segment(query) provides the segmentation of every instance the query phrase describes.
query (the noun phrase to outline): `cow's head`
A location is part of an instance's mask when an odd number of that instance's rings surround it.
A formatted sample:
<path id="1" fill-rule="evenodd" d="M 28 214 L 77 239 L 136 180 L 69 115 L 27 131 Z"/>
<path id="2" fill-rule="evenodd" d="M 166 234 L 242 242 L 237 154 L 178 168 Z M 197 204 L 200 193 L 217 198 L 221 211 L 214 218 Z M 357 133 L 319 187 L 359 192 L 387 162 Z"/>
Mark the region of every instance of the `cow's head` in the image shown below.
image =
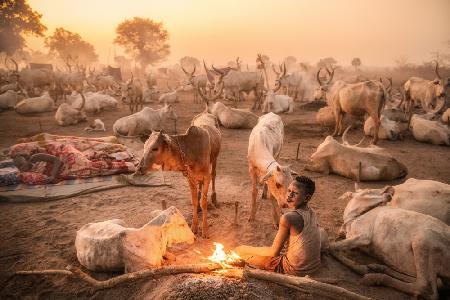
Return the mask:
<path id="1" fill-rule="evenodd" d="M 381 189 L 360 189 L 356 183 L 355 186 L 355 192 L 348 192 L 344 193 L 340 198 L 339 196 L 339 201 L 348 202 L 346 207 L 344 211 L 343 218 L 344 223 L 341 227 L 339 236 L 340 235 L 346 236 L 345 235 L 348 231 L 351 224 L 353 220 L 373 209 L 379 206 L 385 205 L 386 203 L 390 202 L 395 192 L 394 188 L 391 186 L 387 186 Z"/>
<path id="2" fill-rule="evenodd" d="M 122 83 L 121 88 L 121 100 L 123 103 L 127 103 L 126 102 L 131 95 L 132 93 L 132 85 L 134 80 L 134 76 L 132 72 L 131 74 L 131 77 L 129 81 L 125 83 Z"/>
<path id="3" fill-rule="evenodd" d="M 282 86 L 286 86 L 287 84 L 289 75 L 286 74 L 286 68 L 285 64 L 279 66 L 279 71 L 276 70 L 274 64 L 272 64 L 272 68 L 275 73 L 277 76 L 277 78 L 275 80 L 275 91 L 278 91 Z"/>
<path id="4" fill-rule="evenodd" d="M 278 165 L 274 169 L 267 172 L 261 181 L 267 183 L 269 191 L 275 198 L 277 200 L 279 207 L 287 207 L 287 190 L 289 185 L 293 179 L 292 175 L 293 173 L 289 166 L 281 166 L 274 162 Z"/>
<path id="5" fill-rule="evenodd" d="M 327 67 L 325 67 L 326 72 L 327 71 L 329 79 L 325 81 L 321 80 L 323 79 L 320 75 L 321 71 L 324 67 L 320 67 L 316 75 L 316 79 L 319 85 L 319 86 L 314 89 L 314 98 L 315 100 L 326 99 L 326 95 L 329 89 L 332 79 L 333 81 L 334 74 L 336 67 L 332 67 L 331 70 Z"/>
<path id="6" fill-rule="evenodd" d="M 163 171 L 165 168 L 165 162 L 170 161 L 171 158 L 170 153 L 170 144 L 172 143 L 170 137 L 162 132 L 157 132 L 153 131 L 146 141 L 144 145 L 144 151 L 143 156 L 136 170 L 136 173 L 142 175 L 146 174 L 154 165 L 158 165 L 162 166 Z"/>

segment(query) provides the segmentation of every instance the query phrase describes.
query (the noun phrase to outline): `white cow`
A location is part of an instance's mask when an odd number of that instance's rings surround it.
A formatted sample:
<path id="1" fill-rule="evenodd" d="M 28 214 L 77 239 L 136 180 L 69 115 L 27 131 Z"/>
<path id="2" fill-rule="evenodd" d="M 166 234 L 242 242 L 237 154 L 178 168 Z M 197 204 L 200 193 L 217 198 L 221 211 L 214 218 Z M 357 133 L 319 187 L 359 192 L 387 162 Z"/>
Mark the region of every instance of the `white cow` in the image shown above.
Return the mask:
<path id="1" fill-rule="evenodd" d="M 210 105 L 208 101 L 206 101 L 208 109 L 208 112 L 216 116 L 219 122 L 223 127 L 233 129 L 250 129 L 254 127 L 258 122 L 258 116 L 248 110 L 244 109 L 240 109 L 232 108 L 228 107 L 221 102 L 215 102 L 214 104 Z"/>
<path id="2" fill-rule="evenodd" d="M 1 94 L 0 97 L 0 111 L 3 110 L 10 109 L 15 108 L 13 107 L 25 97 L 21 94 L 12 90 L 7 90 L 7 91 Z"/>
<path id="3" fill-rule="evenodd" d="M 84 95 L 81 93 L 82 102 L 79 108 L 75 108 L 70 105 L 66 103 L 62 103 L 58 108 L 55 114 L 55 119 L 59 126 L 64 126 L 75 125 L 81 122 L 86 121 L 86 113 L 84 109 L 85 104 L 86 100 Z"/>
<path id="4" fill-rule="evenodd" d="M 266 95 L 265 101 L 264 103 L 262 112 L 264 113 L 273 112 L 277 114 L 284 113 L 292 113 L 294 110 L 294 103 L 293 98 L 287 95 L 283 95 L 275 94 L 274 90 L 269 90 Z"/>
<path id="5" fill-rule="evenodd" d="M 178 95 L 178 90 L 175 90 L 173 91 L 161 94 L 158 99 L 159 103 L 174 103 L 179 102 Z"/>
<path id="6" fill-rule="evenodd" d="M 410 129 L 415 139 L 421 142 L 430 143 L 436 145 L 450 145 L 450 128 L 447 126 L 437 121 L 428 120 L 421 117 L 420 115 L 414 114 L 411 118 L 410 125 Z"/>
<path id="7" fill-rule="evenodd" d="M 434 217 L 408 210 L 383 205 L 391 199 L 389 193 L 382 197 L 356 197 L 350 200 L 343 213 L 344 224 L 342 228 L 346 238 L 329 246 L 331 251 L 358 249 L 363 251 L 369 255 L 376 258 L 388 266 L 372 265 L 367 266 L 363 282 L 367 284 L 386 285 L 415 296 L 427 299 L 438 299 L 437 283 L 439 278 L 445 280 L 450 280 L 450 227 Z M 367 274 L 368 270 L 380 271 L 385 273 Z"/>
<path id="8" fill-rule="evenodd" d="M 147 107 L 145 107 L 140 111 L 131 115 L 116 120 L 113 126 L 113 131 L 116 136 L 137 137 L 143 134 L 147 134 L 157 129 L 160 130 L 162 122 L 166 119 L 174 120 L 174 126 L 176 132 L 176 121 L 177 117 L 170 104 L 165 104 L 162 108 L 156 109 L 157 110 Z"/>
<path id="9" fill-rule="evenodd" d="M 273 218 L 274 224 L 279 224 L 280 208 L 286 206 L 286 195 L 288 186 L 292 180 L 291 170 L 289 166 L 282 166 L 276 161 L 279 157 L 283 146 L 284 126 L 280 116 L 271 112 L 258 118 L 258 122 L 252 131 L 249 138 L 248 155 L 248 161 L 250 177 L 252 182 L 252 196 L 250 221 L 254 221 L 256 212 L 257 184 L 264 181 L 268 186 L 268 190 L 271 196 L 273 208 Z"/>
<path id="10" fill-rule="evenodd" d="M 403 126 L 400 122 L 392 121 L 382 114 L 380 120 L 380 127 L 378 133 L 378 138 L 380 139 L 395 140 L 402 139 L 401 131 L 407 130 L 407 125 Z M 375 124 L 372 118 L 368 117 L 364 124 L 364 131 L 365 135 L 370 136 L 374 136 Z"/>
<path id="11" fill-rule="evenodd" d="M 118 101 L 113 97 L 109 95 L 104 94 L 97 92 L 87 92 L 85 96 L 86 98 L 85 111 L 89 113 L 98 113 L 104 109 L 108 110 L 117 109 Z M 78 93 L 76 94 L 72 94 L 67 100 L 73 107 L 77 107 L 81 106 L 82 98 Z"/>
<path id="12" fill-rule="evenodd" d="M 383 149 L 375 146 L 364 148 L 349 144 L 346 139 L 346 135 L 350 127 L 348 127 L 342 137 L 343 145 L 336 141 L 333 137 L 329 136 L 319 145 L 316 151 L 310 158 L 310 162 L 306 167 L 307 170 L 328 174 L 332 172 L 348 178 L 357 179 L 365 181 L 391 180 L 403 177 L 407 174 L 407 167 L 390 155 Z"/>
<path id="13" fill-rule="evenodd" d="M 47 112 L 55 110 L 55 104 L 52 98 L 50 97 L 48 92 L 44 92 L 44 94 L 38 97 L 34 97 L 25 99 L 19 102 L 14 108 L 16 112 L 20 114 L 37 113 Z"/>

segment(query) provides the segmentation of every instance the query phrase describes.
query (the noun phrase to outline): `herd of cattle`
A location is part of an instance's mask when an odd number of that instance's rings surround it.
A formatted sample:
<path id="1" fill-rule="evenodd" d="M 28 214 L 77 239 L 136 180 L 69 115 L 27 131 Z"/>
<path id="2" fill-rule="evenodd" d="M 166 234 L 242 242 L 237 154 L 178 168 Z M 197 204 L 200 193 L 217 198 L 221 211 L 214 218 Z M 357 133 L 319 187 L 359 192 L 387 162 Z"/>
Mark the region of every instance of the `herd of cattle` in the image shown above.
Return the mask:
<path id="1" fill-rule="evenodd" d="M 265 62 L 258 55 L 256 71 L 242 71 L 238 59 L 236 68 L 208 68 L 204 62 L 204 74 L 183 70 L 186 75 L 186 83 L 175 90 L 159 95 L 158 101 L 165 105 L 158 109 L 143 107 L 146 98 L 152 91 L 144 90 L 141 81 L 133 77 L 125 83 L 117 82 L 112 76 L 95 73 L 82 67 L 73 72 L 55 72 L 46 70 L 18 69 L 3 71 L 0 100 L 0 109 L 13 109 L 20 114 L 54 111 L 57 124 L 63 126 L 73 125 L 86 120 L 86 114 L 117 108 L 116 95 L 128 105 L 132 114 L 117 120 L 112 127 L 115 135 L 129 138 L 149 136 L 144 145 L 144 153 L 137 169 L 137 174 L 144 174 L 158 164 L 164 170 L 180 170 L 188 180 L 192 198 L 193 214 L 192 229 L 195 234 L 198 229 L 198 205 L 202 210 L 202 235 L 207 238 L 207 194 L 211 182 L 213 204 L 218 205 L 215 189 L 216 165 L 222 142 L 220 126 L 232 129 L 251 129 L 248 147 L 248 165 L 252 186 L 252 195 L 250 221 L 255 220 L 258 184 L 263 183 L 272 202 L 274 224 L 278 223 L 281 209 L 286 206 L 286 190 L 296 172 L 278 162 L 283 145 L 284 127 L 280 113 L 293 113 L 295 101 L 304 97 L 306 88 L 313 91 L 314 100 L 325 100 L 327 105 L 317 112 L 316 119 L 321 126 L 334 127 L 333 136 L 328 136 L 316 149 L 305 169 L 326 174 L 333 173 L 359 181 L 384 181 L 405 177 L 408 172 L 407 167 L 384 149 L 375 145 L 379 139 L 401 140 L 408 129 L 417 141 L 450 146 L 450 110 L 447 106 L 447 98 L 450 93 L 450 78 L 441 79 L 437 62 L 435 70 L 437 77 L 434 81 L 412 76 L 403 86 L 403 98 L 394 100 L 392 96 L 392 81 L 362 79 L 357 82 L 333 81 L 336 68 L 320 68 L 315 75 L 317 83 L 313 87 L 307 86 L 306 71 L 288 74 L 284 65 L 274 69 L 276 76 L 274 88 L 270 88 Z M 389 266 L 378 265 L 361 266 L 353 264 L 346 258 L 341 260 L 362 274 L 366 283 L 387 285 L 413 295 L 435 299 L 439 298 L 438 288 L 450 278 L 450 185 L 428 180 L 409 179 L 402 185 L 380 189 L 357 189 L 342 196 L 347 202 L 342 229 L 345 239 L 331 244 L 329 249 L 339 257 L 336 251 L 358 248 Z M 177 116 L 171 103 L 178 101 L 179 92 L 192 92 L 196 103 L 205 103 L 206 110 L 193 118 L 190 126 L 184 134 L 169 135 L 159 130 L 166 119 L 173 120 L 175 133 Z M 362 121 L 365 135 L 373 137 L 371 146 L 361 147 L 363 141 L 352 146 L 347 140 L 348 129 Z M 230 107 L 217 100 L 233 100 L 236 105 L 243 97 L 253 98 L 252 111 Z M 103 122 L 97 118 L 88 130 L 105 130 Z M 264 114 L 259 117 L 253 111 L 261 109 Z M 339 143 L 334 137 L 341 134 L 343 143 Z M 58 108 L 56 101 L 64 98 Z"/>

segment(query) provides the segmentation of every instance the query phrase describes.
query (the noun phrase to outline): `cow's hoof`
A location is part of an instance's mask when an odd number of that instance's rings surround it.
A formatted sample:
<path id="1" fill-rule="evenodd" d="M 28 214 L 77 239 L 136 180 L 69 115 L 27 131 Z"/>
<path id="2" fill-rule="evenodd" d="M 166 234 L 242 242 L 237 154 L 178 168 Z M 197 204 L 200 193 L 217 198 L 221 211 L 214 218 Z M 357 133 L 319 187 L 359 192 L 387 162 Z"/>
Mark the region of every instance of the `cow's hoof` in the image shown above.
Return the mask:
<path id="1" fill-rule="evenodd" d="M 195 234 L 197 234 L 198 230 L 198 226 L 196 226 L 192 225 L 191 228 L 192 232 Z"/>

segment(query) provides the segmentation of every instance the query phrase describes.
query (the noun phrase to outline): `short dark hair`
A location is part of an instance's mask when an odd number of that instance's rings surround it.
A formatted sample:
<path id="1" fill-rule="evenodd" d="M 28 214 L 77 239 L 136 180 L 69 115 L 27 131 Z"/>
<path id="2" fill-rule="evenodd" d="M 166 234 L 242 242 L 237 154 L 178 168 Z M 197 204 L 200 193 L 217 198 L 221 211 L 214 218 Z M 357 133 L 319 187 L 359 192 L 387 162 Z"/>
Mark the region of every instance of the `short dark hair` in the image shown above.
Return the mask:
<path id="1" fill-rule="evenodd" d="M 313 180 L 308 177 L 304 176 L 296 176 L 294 182 L 294 183 L 299 189 L 303 188 L 305 190 L 306 196 L 312 197 L 315 191 L 315 184 Z"/>

